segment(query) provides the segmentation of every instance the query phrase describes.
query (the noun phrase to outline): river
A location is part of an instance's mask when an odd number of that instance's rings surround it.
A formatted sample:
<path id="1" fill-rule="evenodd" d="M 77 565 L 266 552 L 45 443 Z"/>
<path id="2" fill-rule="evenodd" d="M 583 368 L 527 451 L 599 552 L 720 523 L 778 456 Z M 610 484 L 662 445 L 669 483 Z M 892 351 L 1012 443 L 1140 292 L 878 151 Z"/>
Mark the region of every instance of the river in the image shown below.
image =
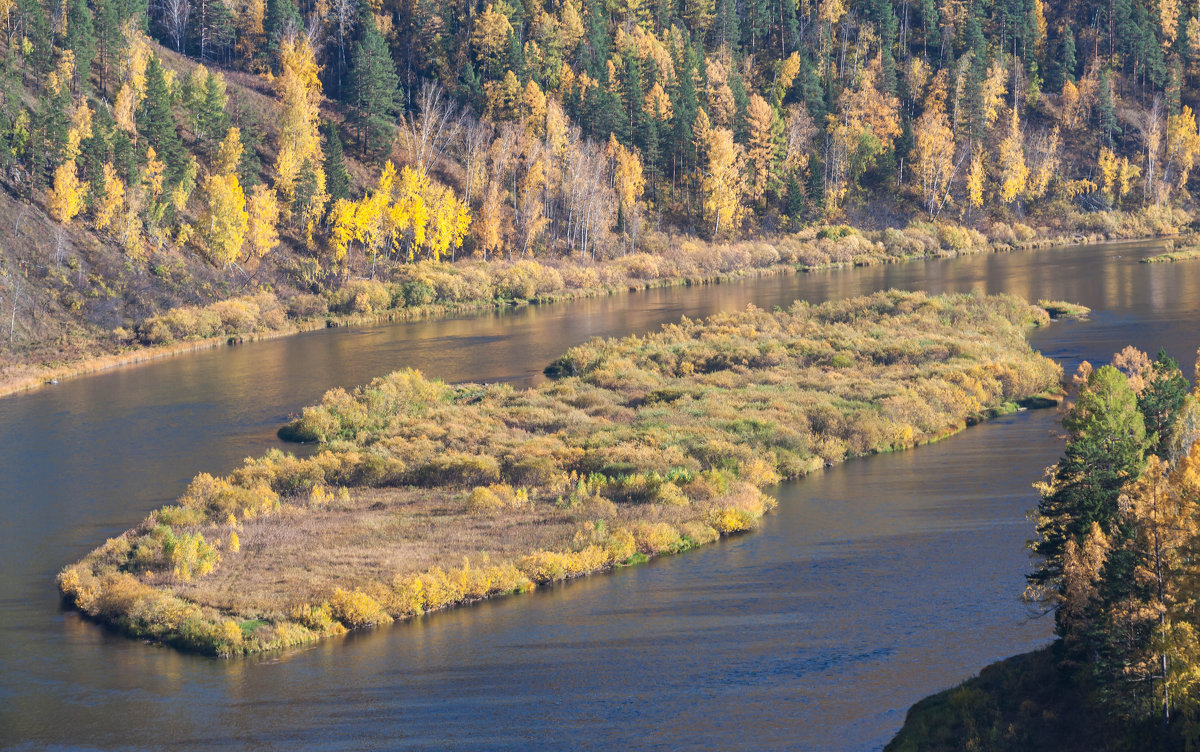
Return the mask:
<path id="1" fill-rule="evenodd" d="M 0 747 L 355 749 L 878 749 L 896 732 L 912 702 L 967 678 L 992 661 L 1047 643 L 1052 626 L 1019 603 L 1034 482 L 1062 449 L 1053 411 L 1020 412 L 916 451 L 857 460 L 777 489 L 780 505 L 757 532 L 644 566 L 447 612 L 279 655 L 224 661 L 189 656 L 112 635 L 61 608 L 52 582 L 56 571 L 175 497 L 197 471 L 224 472 L 275 445 L 280 422 L 332 386 L 353 386 L 407 365 L 450 381 L 536 383 L 546 362 L 587 337 L 645 332 L 669 321 L 755 304 L 766 309 L 802 298 L 815 302 L 890 288 L 1001 293 L 1072 300 L 1096 309 L 1089 322 L 1059 322 L 1033 334 L 1033 345 L 1072 370 L 1081 359 L 1104 360 L 1129 342 L 1153 353 L 1164 346 L 1189 372 L 1199 338 L 1200 264 L 1139 264 L 1159 243 L 1053 249 L 764 278 L 720 285 L 666 289 L 452 319 L 317 332 L 122 368 L 0 401 Z"/>

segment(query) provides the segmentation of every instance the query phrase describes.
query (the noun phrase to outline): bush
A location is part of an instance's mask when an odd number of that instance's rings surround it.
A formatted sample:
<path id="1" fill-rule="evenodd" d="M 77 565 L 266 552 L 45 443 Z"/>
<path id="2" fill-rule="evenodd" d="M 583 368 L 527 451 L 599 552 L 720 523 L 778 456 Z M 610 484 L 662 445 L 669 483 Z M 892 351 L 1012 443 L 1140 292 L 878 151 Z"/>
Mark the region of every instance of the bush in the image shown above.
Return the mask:
<path id="1" fill-rule="evenodd" d="M 385 612 L 378 602 L 369 595 L 359 590 L 351 592 L 337 587 L 330 600 L 329 605 L 331 616 L 350 629 L 369 627 L 392 623 L 393 619 L 389 614 Z"/>
<path id="2" fill-rule="evenodd" d="M 295 296 L 288 301 L 287 306 L 288 313 L 291 317 L 299 319 L 325 315 L 328 311 L 328 306 L 323 298 L 312 294 L 303 293 Z"/>

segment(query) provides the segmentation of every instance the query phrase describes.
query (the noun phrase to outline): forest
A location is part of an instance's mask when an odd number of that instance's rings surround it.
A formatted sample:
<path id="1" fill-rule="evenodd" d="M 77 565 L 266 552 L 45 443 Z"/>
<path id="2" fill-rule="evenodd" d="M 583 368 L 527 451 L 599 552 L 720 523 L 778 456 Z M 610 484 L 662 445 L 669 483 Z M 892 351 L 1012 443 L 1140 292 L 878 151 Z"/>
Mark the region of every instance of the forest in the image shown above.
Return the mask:
<path id="1" fill-rule="evenodd" d="M 0 309 L 9 308 L 5 362 L 71 358 L 62 341 L 88 340 L 101 350 L 278 327 L 280 320 L 435 303 L 513 299 L 798 262 L 795 255 L 761 259 L 726 250 L 736 241 L 848 242 L 834 260 L 848 262 L 1011 245 L 1066 232 L 1116 238 L 1175 233 L 1191 222 L 1190 180 L 1200 147 L 1193 86 L 1200 72 L 1200 21 L 1195 3 L 1178 0 L 1043 3 L 1039 0 L 786 0 L 586 0 L 438 3 L 422 0 L 6 0 L 0 7 L 0 214 L 12 219 L 0 258 Z M 464 259 L 488 284 L 449 293 L 437 288 L 351 294 L 349 304 L 334 297 L 352 281 L 396 283 L 462 271 L 443 262 Z M 239 298 L 207 317 L 220 323 L 153 329 L 151 319 L 183 306 L 203 307 Z M 718 263 L 659 263 L 687 244 Z M 505 285 L 508 266 L 520 262 L 526 279 Z"/>

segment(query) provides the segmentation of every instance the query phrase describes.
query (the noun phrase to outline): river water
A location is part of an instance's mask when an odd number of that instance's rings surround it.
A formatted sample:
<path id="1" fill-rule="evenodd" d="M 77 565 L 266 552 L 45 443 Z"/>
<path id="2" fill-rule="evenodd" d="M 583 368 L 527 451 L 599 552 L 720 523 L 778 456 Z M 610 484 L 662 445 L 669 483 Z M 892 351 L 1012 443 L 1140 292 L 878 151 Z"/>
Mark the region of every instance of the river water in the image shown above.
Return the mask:
<path id="1" fill-rule="evenodd" d="M 543 366 L 570 345 L 595 337 L 644 332 L 672 320 L 755 304 L 764 307 L 850 296 L 887 288 L 995 292 L 1073 300 L 1096 309 L 1090 322 L 1060 322 L 1033 334 L 1033 345 L 1072 370 L 1081 359 L 1104 360 L 1130 342 L 1152 353 L 1164 346 L 1189 369 L 1200 338 L 1200 264 L 1139 264 L 1157 243 L 1064 248 L 777 277 L 713 286 L 668 289 L 453 319 L 319 332 L 128 367 L 0 401 L 0 748 L 258 748 L 523 750 L 528 749 L 878 749 L 895 733 L 913 701 L 965 679 L 990 662 L 1047 643 L 1052 627 L 1019 604 L 1034 495 L 1030 485 L 1062 450 L 1053 411 L 1021 412 L 916 451 L 857 460 L 777 489 L 780 505 L 758 532 L 640 567 L 443 613 L 280 655 L 224 661 L 195 657 L 117 637 L 61 609 L 52 583 L 56 571 L 176 496 L 197 471 L 224 472 L 275 445 L 279 424 L 329 387 L 354 385 L 409 365 L 444 379 L 537 383 Z"/>

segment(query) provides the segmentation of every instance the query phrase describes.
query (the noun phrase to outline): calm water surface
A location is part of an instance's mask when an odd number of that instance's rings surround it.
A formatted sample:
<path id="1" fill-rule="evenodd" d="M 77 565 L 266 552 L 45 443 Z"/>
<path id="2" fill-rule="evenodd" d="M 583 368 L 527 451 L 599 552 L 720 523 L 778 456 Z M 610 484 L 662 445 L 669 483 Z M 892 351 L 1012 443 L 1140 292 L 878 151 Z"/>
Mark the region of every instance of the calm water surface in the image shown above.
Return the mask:
<path id="1" fill-rule="evenodd" d="M 197 471 L 222 472 L 278 443 L 272 435 L 282 420 L 335 385 L 351 386 L 406 365 L 448 380 L 537 382 L 545 362 L 587 337 L 643 332 L 684 315 L 839 298 L 888 288 L 986 292 L 1069 299 L 1097 309 L 1090 322 L 1057 323 L 1035 334 L 1034 345 L 1072 370 L 1081 359 L 1102 360 L 1130 342 L 1154 353 L 1162 345 L 1188 367 L 1200 339 L 1200 264 L 1138 264 L 1155 244 L 1129 244 L 998 255 L 772 278 L 716 286 L 662 290 L 453 320 L 327 331 L 130 367 L 0 402 L 0 748 L 207 748 L 212 746 L 449 749 L 876 749 L 888 741 L 912 702 L 970 676 L 991 661 L 1045 644 L 1052 625 L 1032 618 L 1017 599 L 1027 561 L 1021 545 L 1032 534 L 1024 512 L 1036 503 L 1029 485 L 1062 451 L 1052 411 L 1025 412 L 969 430 L 946 442 L 911 452 L 859 460 L 779 488 L 780 506 L 759 532 L 641 567 L 450 612 L 268 658 L 222 661 L 187 656 L 114 636 L 60 609 L 52 581 L 57 570 L 174 497 Z"/>

